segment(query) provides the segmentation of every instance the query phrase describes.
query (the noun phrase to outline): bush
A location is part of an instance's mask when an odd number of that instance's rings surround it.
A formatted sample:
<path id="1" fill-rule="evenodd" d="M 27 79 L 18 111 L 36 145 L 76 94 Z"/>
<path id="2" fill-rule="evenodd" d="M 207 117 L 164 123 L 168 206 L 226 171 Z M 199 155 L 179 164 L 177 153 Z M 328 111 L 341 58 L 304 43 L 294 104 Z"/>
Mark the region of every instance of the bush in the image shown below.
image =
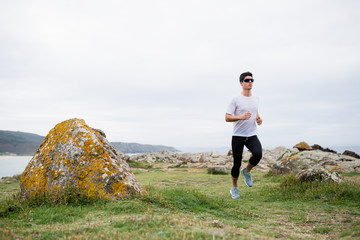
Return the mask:
<path id="1" fill-rule="evenodd" d="M 351 182 L 345 182 L 341 184 L 329 181 L 317 182 L 303 182 L 296 178 L 294 174 L 289 175 L 285 176 L 280 180 L 280 185 L 272 188 L 268 190 L 271 197 L 275 199 L 294 200 L 298 199 L 301 200 L 316 200 L 329 201 L 333 203 L 347 201 L 352 202 L 359 204 L 360 188 L 358 184 Z"/>
<path id="2" fill-rule="evenodd" d="M 138 161 L 128 160 L 127 162 L 131 168 L 137 168 L 150 169 L 154 166 L 153 165 L 146 161 Z"/>
<path id="3" fill-rule="evenodd" d="M 208 167 L 207 172 L 208 174 L 221 175 L 228 175 L 229 173 L 225 167 Z"/>

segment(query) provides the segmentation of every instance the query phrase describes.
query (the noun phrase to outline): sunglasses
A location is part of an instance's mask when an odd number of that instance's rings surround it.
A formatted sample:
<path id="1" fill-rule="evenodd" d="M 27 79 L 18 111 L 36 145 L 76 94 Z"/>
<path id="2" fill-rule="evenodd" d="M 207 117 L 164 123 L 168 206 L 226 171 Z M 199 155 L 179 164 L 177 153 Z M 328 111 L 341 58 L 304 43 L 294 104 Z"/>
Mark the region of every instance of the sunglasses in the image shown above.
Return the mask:
<path id="1" fill-rule="evenodd" d="M 254 79 L 245 79 L 240 82 L 254 82 Z"/>

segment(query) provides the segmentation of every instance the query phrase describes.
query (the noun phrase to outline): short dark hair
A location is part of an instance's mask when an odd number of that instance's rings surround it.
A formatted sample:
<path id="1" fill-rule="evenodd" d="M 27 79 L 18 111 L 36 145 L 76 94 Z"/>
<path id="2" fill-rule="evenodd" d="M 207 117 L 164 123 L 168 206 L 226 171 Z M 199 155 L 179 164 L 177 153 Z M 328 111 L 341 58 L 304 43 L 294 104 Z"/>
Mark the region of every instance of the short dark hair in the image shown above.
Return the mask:
<path id="1" fill-rule="evenodd" d="M 245 72 L 241 74 L 239 78 L 240 82 L 242 82 L 246 76 L 251 76 L 252 77 L 253 76 L 251 72 Z"/>

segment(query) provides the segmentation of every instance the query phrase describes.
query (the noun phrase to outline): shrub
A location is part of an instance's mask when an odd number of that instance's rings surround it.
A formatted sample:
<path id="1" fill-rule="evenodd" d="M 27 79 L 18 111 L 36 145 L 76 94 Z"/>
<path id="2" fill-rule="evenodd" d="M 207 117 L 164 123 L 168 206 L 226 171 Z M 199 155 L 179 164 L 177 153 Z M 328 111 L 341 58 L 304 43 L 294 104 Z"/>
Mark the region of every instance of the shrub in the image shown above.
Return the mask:
<path id="1" fill-rule="evenodd" d="M 360 190 L 360 186 L 358 184 L 351 182 L 345 182 L 341 184 L 329 181 L 317 182 L 303 182 L 296 178 L 294 174 L 290 174 L 281 178 L 280 185 L 271 188 L 266 191 L 269 191 L 269 196 L 275 199 L 294 200 L 316 200 L 329 201 L 334 203 L 346 201 L 350 202 L 359 203 Z"/>
<path id="2" fill-rule="evenodd" d="M 149 169 L 153 167 L 153 165 L 146 161 L 138 161 L 128 160 L 127 162 L 131 168 L 138 168 Z"/>
<path id="3" fill-rule="evenodd" d="M 214 166 L 216 167 L 210 167 L 207 169 L 207 173 L 209 174 L 220 175 L 225 175 L 229 174 L 229 173 L 225 167 L 220 167 Z"/>

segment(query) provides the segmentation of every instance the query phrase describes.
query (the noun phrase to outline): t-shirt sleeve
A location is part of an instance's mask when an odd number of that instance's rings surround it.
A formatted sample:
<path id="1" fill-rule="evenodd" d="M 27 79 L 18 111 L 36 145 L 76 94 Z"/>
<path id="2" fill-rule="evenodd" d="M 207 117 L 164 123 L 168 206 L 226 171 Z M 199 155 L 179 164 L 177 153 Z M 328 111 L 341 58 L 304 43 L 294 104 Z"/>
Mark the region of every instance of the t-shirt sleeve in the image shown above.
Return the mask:
<path id="1" fill-rule="evenodd" d="M 230 114 L 234 116 L 235 114 L 236 109 L 236 105 L 235 98 L 234 99 L 233 98 L 227 108 L 226 113 Z"/>

